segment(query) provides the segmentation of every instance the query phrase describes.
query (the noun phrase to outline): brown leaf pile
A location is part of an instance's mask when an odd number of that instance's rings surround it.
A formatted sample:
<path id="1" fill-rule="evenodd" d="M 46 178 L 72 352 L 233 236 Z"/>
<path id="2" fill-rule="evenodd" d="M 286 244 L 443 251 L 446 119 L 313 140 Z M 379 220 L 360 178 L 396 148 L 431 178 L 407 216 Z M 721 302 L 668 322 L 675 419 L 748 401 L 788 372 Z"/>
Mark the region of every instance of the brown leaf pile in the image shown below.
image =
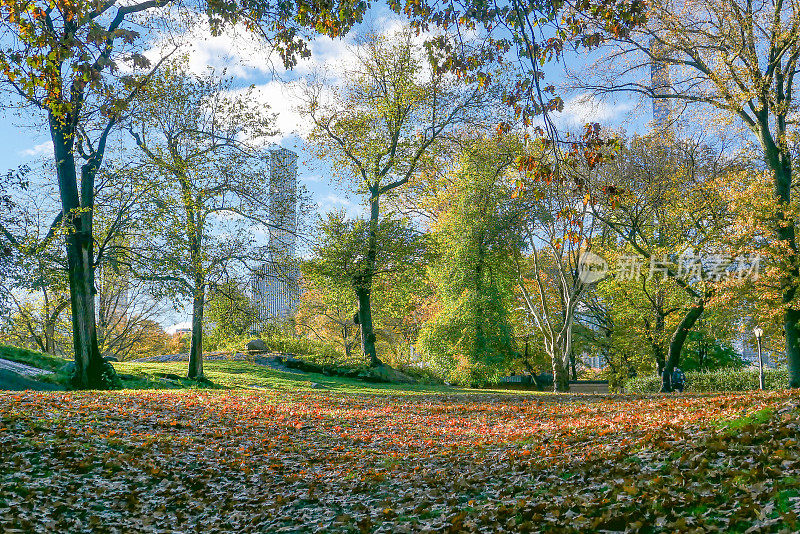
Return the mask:
<path id="1" fill-rule="evenodd" d="M 4 532 L 174 532 L 178 531 L 513 532 L 795 532 L 800 530 L 800 394 L 787 392 L 665 397 L 457 395 L 358 396 L 333 393 L 189 392 L 59 393 L 0 393 L 0 529 Z M 718 423 L 766 408 L 765 416 L 732 430 Z"/>

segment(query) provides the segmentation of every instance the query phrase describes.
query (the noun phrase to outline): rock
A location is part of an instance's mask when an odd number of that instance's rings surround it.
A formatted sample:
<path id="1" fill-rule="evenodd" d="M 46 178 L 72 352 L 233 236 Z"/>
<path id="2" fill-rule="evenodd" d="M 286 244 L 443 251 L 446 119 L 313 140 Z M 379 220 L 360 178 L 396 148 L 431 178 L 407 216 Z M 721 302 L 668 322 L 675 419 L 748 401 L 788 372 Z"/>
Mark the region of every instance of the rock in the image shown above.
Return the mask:
<path id="1" fill-rule="evenodd" d="M 181 377 L 175 374 L 169 373 L 157 373 L 154 375 L 168 380 L 181 380 Z"/>
<path id="2" fill-rule="evenodd" d="M 327 389 L 326 387 L 318 383 L 314 382 L 312 382 L 310 387 L 313 389 Z"/>
<path id="3" fill-rule="evenodd" d="M 249 353 L 266 353 L 270 351 L 268 345 L 263 340 L 259 339 L 253 339 L 247 343 L 247 349 Z"/>
<path id="4" fill-rule="evenodd" d="M 259 355 L 254 357 L 253 362 L 259 365 L 264 365 L 281 364 L 280 360 L 275 356 L 271 356 Z"/>
<path id="5" fill-rule="evenodd" d="M 109 362 L 117 362 L 121 361 L 117 358 L 112 356 L 107 356 L 103 358 L 104 361 Z"/>
<path id="6" fill-rule="evenodd" d="M 59 369 L 58 373 L 62 375 L 71 376 L 75 373 L 76 366 L 74 362 L 68 362 L 63 366 Z"/>
<path id="7" fill-rule="evenodd" d="M 415 379 L 387 365 L 384 364 L 371 369 L 371 373 L 374 377 L 384 381 L 392 383 L 413 384 L 418 383 Z"/>

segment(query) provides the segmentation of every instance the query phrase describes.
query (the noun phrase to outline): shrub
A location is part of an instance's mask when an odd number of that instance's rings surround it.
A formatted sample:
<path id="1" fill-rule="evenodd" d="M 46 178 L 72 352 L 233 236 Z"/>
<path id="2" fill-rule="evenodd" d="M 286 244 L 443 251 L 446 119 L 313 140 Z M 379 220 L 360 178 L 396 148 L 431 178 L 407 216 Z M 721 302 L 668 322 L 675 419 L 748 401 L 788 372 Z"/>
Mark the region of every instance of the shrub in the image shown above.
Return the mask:
<path id="1" fill-rule="evenodd" d="M 685 391 L 698 393 L 703 392 L 736 391 L 757 390 L 759 385 L 758 370 L 748 368 L 739 370 L 728 368 L 709 371 L 686 372 Z M 660 391 L 661 385 L 661 376 L 650 376 L 631 379 L 625 382 L 625 392 L 630 393 L 656 393 Z M 788 370 L 784 366 L 774 369 L 765 369 L 765 389 L 783 389 L 788 387 Z"/>
<path id="2" fill-rule="evenodd" d="M 310 362 L 320 365 L 342 367 L 362 367 L 366 365 L 366 361 L 361 351 L 354 351 L 348 359 L 338 348 L 330 344 L 302 337 L 295 337 L 290 335 L 274 334 L 262 337 L 271 350 L 295 354 Z"/>

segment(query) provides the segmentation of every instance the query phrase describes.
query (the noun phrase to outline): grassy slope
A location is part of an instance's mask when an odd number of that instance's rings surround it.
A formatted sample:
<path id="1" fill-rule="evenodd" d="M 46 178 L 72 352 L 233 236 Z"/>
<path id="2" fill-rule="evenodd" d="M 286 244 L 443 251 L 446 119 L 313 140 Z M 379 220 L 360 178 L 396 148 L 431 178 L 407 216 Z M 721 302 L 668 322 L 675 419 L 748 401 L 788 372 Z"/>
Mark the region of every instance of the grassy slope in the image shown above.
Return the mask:
<path id="1" fill-rule="evenodd" d="M 296 374 L 277 370 L 248 362 L 236 361 L 213 361 L 204 363 L 204 374 L 215 387 L 238 389 L 266 389 L 283 391 L 294 390 L 311 390 L 312 383 L 316 383 L 328 390 L 355 393 L 367 393 L 418 392 L 423 393 L 452 392 L 453 388 L 443 386 L 384 384 L 374 384 L 356 380 L 311 373 Z M 160 373 L 168 373 L 183 377 L 187 373 L 187 362 L 155 363 L 120 362 L 114 364 L 116 370 L 120 373 L 143 377 L 141 384 L 130 381 L 122 381 L 127 388 L 172 388 L 195 387 L 193 382 L 188 380 L 172 381 L 159 380 L 156 375 Z"/>
<path id="2" fill-rule="evenodd" d="M 67 360 L 59 357 L 27 349 L 9 346 L 0 345 L 0 358 L 40 368 L 46 371 L 56 371 L 66 364 Z"/>
<path id="3" fill-rule="evenodd" d="M 369 383 L 357 380 L 310 373 L 300 374 L 285 372 L 243 361 L 211 361 L 204 363 L 204 371 L 211 384 L 200 384 L 186 379 L 172 380 L 165 379 L 158 375 L 169 374 L 185 377 L 187 370 L 187 362 L 148 363 L 132 362 L 117 362 L 113 364 L 117 372 L 134 378 L 123 377 L 124 389 L 231 389 L 288 391 L 311 390 L 312 383 L 317 383 L 327 390 L 354 393 L 421 393 L 454 392 L 453 388 L 442 386 L 385 384 Z M 65 381 L 65 377 L 58 374 L 48 374 L 60 370 L 68 361 L 62 358 L 22 348 L 0 345 L 0 358 L 42 368 L 44 375 L 42 379 L 48 382 L 60 383 Z"/>

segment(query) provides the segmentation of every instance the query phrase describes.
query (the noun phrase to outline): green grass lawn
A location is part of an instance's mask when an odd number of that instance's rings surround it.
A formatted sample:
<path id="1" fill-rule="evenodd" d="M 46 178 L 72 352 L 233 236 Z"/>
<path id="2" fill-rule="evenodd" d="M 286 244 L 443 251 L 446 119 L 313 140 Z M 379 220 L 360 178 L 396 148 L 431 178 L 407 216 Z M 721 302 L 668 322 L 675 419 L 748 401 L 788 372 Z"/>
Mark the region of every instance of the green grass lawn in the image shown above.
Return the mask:
<path id="1" fill-rule="evenodd" d="M 37 367 L 46 371 L 56 371 L 63 367 L 67 362 L 65 359 L 55 356 L 27 349 L 4 345 L 0 345 L 0 358 L 15 362 Z"/>
<path id="2" fill-rule="evenodd" d="M 119 362 L 113 364 L 118 373 L 140 377 L 140 381 L 122 380 L 125 388 L 136 389 L 212 388 L 293 391 L 312 390 L 312 383 L 319 384 L 325 390 L 354 393 L 386 393 L 397 392 L 420 393 L 452 392 L 456 389 L 445 386 L 370 383 L 358 380 L 312 373 L 296 373 L 286 372 L 244 361 L 208 361 L 203 364 L 205 377 L 210 381 L 211 385 L 205 385 L 183 378 L 179 381 L 162 379 L 159 375 L 167 373 L 185 377 L 187 372 L 187 362 L 144 363 L 140 362 Z"/>
<path id="3" fill-rule="evenodd" d="M 122 376 L 122 385 L 124 390 L 157 389 L 229 389 L 285 391 L 328 391 L 354 393 L 379 394 L 401 393 L 406 394 L 441 393 L 487 393 L 524 394 L 541 394 L 536 392 L 494 390 L 488 389 L 472 390 L 439 385 L 420 385 L 373 383 L 350 378 L 327 376 L 322 374 L 286 372 L 246 361 L 216 361 L 204 361 L 204 373 L 208 383 L 186 379 L 188 362 L 113 362 L 114 369 Z M 44 374 L 38 378 L 44 381 L 66 385 L 69 377 L 58 372 L 70 360 L 26 349 L 0 345 L 0 357 L 13 361 L 41 368 Z M 179 376 L 178 380 L 164 378 L 166 374 Z M 322 388 L 312 388 L 316 382 Z"/>
<path id="4" fill-rule="evenodd" d="M 326 376 L 321 374 L 285 372 L 246 361 L 216 361 L 204 361 L 204 370 L 208 383 L 197 382 L 186 378 L 188 362 L 116 362 L 112 364 L 117 372 L 122 375 L 123 389 L 226 389 L 292 391 L 312 390 L 357 393 L 429 393 L 463 391 L 440 385 L 412 385 L 373 383 L 347 378 Z M 22 348 L 0 345 L 0 358 L 37 367 L 44 371 L 39 378 L 45 382 L 67 384 L 68 377 L 57 372 L 70 360 Z M 179 380 L 163 378 L 165 374 L 177 375 Z M 311 388 L 314 383 L 323 387 L 318 389 Z"/>

